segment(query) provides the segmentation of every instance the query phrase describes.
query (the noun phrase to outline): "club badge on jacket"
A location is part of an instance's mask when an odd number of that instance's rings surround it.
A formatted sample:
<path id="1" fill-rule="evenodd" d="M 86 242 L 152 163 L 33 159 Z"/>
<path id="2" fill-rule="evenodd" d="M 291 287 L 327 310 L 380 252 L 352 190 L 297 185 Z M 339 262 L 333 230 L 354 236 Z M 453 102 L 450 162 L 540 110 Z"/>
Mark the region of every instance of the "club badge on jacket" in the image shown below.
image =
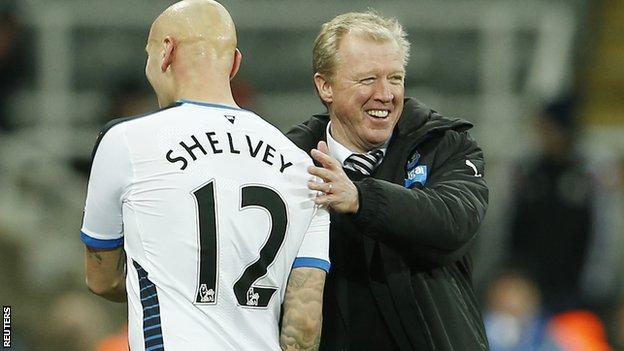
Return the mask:
<path id="1" fill-rule="evenodd" d="M 406 171 L 407 177 L 404 181 L 404 186 L 408 188 L 412 187 L 415 183 L 419 183 L 422 188 L 427 180 L 428 171 L 427 166 L 418 164 L 421 156 L 416 150 L 409 159 L 406 166 Z"/>

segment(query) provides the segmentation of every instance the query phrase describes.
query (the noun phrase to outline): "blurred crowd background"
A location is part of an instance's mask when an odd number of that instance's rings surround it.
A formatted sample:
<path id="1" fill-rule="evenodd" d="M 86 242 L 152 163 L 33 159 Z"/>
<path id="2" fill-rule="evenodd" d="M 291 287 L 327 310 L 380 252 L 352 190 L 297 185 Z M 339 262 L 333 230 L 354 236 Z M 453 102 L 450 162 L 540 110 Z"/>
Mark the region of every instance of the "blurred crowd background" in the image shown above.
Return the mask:
<path id="1" fill-rule="evenodd" d="M 235 96 L 240 106 L 256 112 L 284 131 L 323 108 L 314 94 L 311 66 L 312 44 L 321 24 L 340 13 L 371 8 L 400 20 L 409 34 L 413 52 L 407 70 L 406 93 L 446 115 L 466 118 L 476 125 L 473 134 L 485 151 L 490 195 L 490 207 L 474 248 L 474 276 L 493 350 L 624 350 L 624 0 L 389 0 L 383 1 L 223 0 L 237 25 L 243 67 L 234 82 Z M 0 303 L 12 306 L 14 350 L 114 350 L 123 349 L 125 306 L 108 303 L 88 293 L 83 278 L 83 246 L 79 238 L 91 149 L 100 128 L 110 119 L 138 114 L 158 108 L 143 71 L 146 57 L 144 49 L 149 27 L 155 16 L 174 1 L 161 0 L 0 0 Z"/>

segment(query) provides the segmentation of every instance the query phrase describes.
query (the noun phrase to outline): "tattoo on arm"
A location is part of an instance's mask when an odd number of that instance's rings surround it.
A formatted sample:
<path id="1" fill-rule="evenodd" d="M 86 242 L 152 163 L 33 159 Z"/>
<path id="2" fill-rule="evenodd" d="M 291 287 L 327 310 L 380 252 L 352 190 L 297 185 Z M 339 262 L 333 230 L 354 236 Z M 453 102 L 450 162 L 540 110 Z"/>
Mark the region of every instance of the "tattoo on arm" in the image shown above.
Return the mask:
<path id="1" fill-rule="evenodd" d="M 283 350 L 318 350 L 320 344 L 320 340 L 322 321 L 322 298 L 326 272 L 315 268 L 297 268 L 292 270 L 288 283 L 283 305 L 284 311 L 282 322 L 282 327 L 280 337 L 280 345 Z"/>
<path id="2" fill-rule="evenodd" d="M 126 254 L 122 246 L 114 249 L 99 249 L 86 246 L 86 261 L 85 259 L 86 281 L 87 285 L 92 292 L 112 301 L 119 302 L 126 301 L 126 289 L 125 285 L 126 271 Z"/>
<path id="3" fill-rule="evenodd" d="M 87 246 L 87 252 L 88 256 L 94 259 L 95 259 L 98 264 L 102 264 L 102 261 L 103 259 L 99 252 Z"/>

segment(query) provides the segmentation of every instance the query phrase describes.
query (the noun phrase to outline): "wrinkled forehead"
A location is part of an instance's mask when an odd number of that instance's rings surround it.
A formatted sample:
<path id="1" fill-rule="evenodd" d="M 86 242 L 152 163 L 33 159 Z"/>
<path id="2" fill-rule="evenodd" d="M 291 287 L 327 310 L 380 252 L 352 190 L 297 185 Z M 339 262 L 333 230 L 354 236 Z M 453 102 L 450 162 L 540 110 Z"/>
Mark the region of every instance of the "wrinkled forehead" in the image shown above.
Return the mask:
<path id="1" fill-rule="evenodd" d="M 405 53 L 403 49 L 399 44 L 394 37 L 388 36 L 382 36 L 361 31 L 350 31 L 342 36 L 337 43 L 337 47 L 334 56 L 334 60 L 338 63 L 342 60 L 347 52 L 351 51 L 355 47 L 359 47 L 363 45 L 373 44 L 374 49 L 384 48 L 383 54 L 390 56 L 399 55 L 405 68 Z"/>
<path id="2" fill-rule="evenodd" d="M 397 52 L 404 54 L 404 51 L 397 39 L 392 34 L 389 30 L 379 31 L 365 30 L 358 28 L 354 28 L 343 34 L 340 38 L 338 42 L 338 51 L 340 51 L 340 48 L 344 46 L 346 42 L 354 41 L 367 42 L 379 44 L 390 44 L 395 47 Z"/>

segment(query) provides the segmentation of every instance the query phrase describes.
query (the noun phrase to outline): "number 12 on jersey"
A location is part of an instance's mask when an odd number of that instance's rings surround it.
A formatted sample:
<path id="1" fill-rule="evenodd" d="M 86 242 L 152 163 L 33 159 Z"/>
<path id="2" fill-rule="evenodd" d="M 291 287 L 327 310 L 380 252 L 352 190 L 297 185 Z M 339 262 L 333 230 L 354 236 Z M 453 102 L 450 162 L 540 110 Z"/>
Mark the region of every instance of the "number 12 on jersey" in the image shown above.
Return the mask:
<path id="1" fill-rule="evenodd" d="M 255 283 L 267 273 L 267 267 L 272 264 L 285 238 L 288 222 L 286 205 L 278 193 L 272 189 L 259 185 L 242 186 L 240 207 L 241 211 L 251 207 L 258 207 L 268 211 L 272 223 L 268 239 L 260 249 L 260 254 L 257 260 L 248 264 L 233 287 L 238 304 L 242 306 L 262 308 L 267 307 L 273 294 L 277 291 L 277 287 L 259 287 Z M 200 256 L 199 282 L 195 296 L 195 304 L 216 304 L 218 271 L 218 251 L 214 181 L 212 180 L 192 193 L 197 203 L 199 222 Z"/>

